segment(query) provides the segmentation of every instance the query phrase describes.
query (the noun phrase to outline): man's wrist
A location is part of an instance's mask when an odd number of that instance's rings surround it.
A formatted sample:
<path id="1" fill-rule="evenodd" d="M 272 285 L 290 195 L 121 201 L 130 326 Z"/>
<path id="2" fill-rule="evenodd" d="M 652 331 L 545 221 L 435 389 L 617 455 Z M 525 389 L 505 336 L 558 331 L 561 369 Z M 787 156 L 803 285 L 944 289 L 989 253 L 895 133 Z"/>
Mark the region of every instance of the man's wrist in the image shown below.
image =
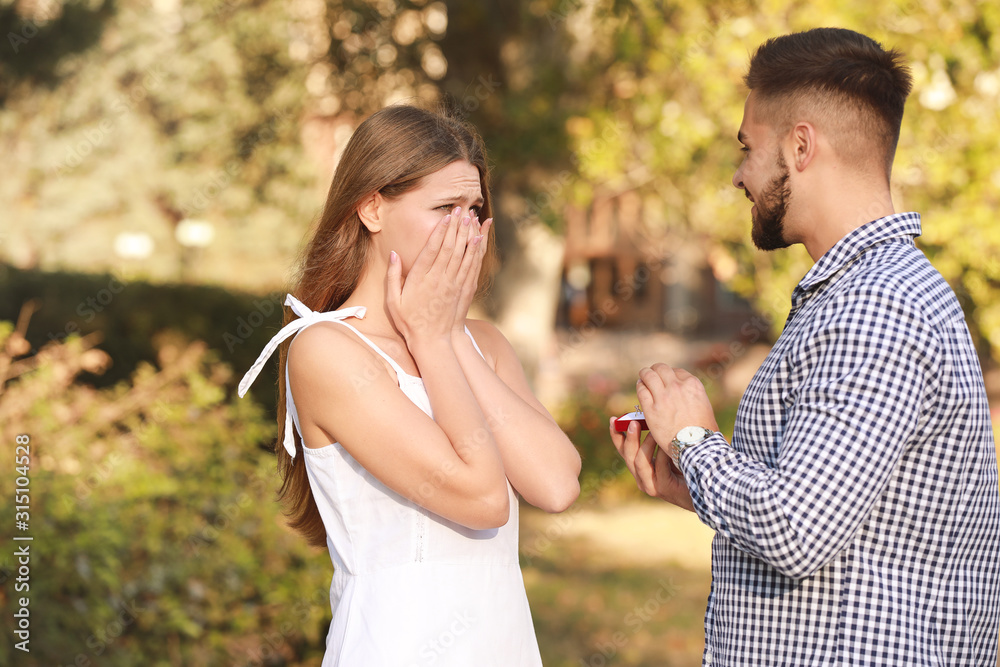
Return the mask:
<path id="1" fill-rule="evenodd" d="M 681 429 L 671 442 L 669 452 L 674 464 L 679 471 L 681 468 L 681 459 L 683 452 L 690 448 L 703 443 L 716 432 L 706 427 L 696 426 L 689 426 Z"/>

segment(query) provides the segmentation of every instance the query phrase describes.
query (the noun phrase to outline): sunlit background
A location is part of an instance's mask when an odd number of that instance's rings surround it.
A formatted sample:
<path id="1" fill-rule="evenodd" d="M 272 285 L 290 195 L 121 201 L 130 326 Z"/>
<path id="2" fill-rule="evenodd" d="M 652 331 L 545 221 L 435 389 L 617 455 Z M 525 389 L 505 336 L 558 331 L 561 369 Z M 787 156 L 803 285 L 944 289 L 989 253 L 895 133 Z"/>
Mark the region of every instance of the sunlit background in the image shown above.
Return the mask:
<path id="1" fill-rule="evenodd" d="M 5 462 L 0 483 L 4 544 L 0 562 L 3 665 L 320 665 L 329 614 L 330 559 L 287 529 L 274 499 L 274 363 L 247 400 L 235 398 L 235 383 L 280 324 L 280 303 L 343 146 L 361 119 L 384 105 L 399 102 L 459 107 L 483 135 L 491 156 L 501 266 L 492 293 L 475 308 L 513 341 L 538 393 L 585 456 L 582 499 L 561 517 L 522 509 L 522 566 L 545 664 L 556 667 L 699 665 L 712 533 L 693 516 L 640 497 L 607 440 L 606 416 L 633 410 L 635 372 L 656 360 L 690 368 L 704 380 L 729 430 L 740 394 L 785 321 L 791 291 L 811 264 L 801 248 L 765 255 L 749 246 L 749 204 L 729 182 L 740 156 L 736 134 L 746 93 L 741 82 L 750 52 L 767 37 L 823 25 L 856 29 L 907 54 L 914 76 L 892 179 L 896 209 L 923 213 L 921 246 L 959 295 L 983 364 L 997 422 L 1000 393 L 1000 4 L 967 0 L 811 0 L 807 2 L 575 0 L 84 0 L 0 0 L 0 444 L 11 463 L 18 435 L 30 439 L 30 522 L 16 530 L 13 505 L 16 472 Z M 30 535 L 30 655 L 14 649 L 18 568 L 10 535 Z"/>

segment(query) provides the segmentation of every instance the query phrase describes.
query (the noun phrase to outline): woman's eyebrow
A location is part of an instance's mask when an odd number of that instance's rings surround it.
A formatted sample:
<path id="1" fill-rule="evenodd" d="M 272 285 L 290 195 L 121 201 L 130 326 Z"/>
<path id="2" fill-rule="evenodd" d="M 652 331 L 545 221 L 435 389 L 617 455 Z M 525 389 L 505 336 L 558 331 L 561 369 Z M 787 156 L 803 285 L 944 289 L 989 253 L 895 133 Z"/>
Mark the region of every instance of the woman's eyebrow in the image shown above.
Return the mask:
<path id="1" fill-rule="evenodd" d="M 460 201 L 468 198 L 468 195 L 456 194 L 451 194 L 453 195 L 435 197 L 433 201 L 438 201 L 445 203 Z M 473 201 L 473 203 L 478 204 L 484 203 L 484 199 L 482 195 L 478 195 Z"/>

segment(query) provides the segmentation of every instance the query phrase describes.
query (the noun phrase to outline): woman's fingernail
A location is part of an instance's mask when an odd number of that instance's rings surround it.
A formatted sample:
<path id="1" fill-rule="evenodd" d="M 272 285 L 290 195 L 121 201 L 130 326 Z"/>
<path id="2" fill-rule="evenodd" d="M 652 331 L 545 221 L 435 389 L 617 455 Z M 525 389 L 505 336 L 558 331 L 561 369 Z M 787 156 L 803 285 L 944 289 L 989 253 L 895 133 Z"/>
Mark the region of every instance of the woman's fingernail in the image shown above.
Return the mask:
<path id="1" fill-rule="evenodd" d="M 467 226 L 470 224 L 471 220 L 472 219 L 468 217 L 464 217 L 462 223 L 463 221 L 463 226 Z"/>
<path id="2" fill-rule="evenodd" d="M 391 251 L 390 254 L 390 263 L 395 264 L 398 260 L 398 255 L 394 252 L 396 251 Z"/>

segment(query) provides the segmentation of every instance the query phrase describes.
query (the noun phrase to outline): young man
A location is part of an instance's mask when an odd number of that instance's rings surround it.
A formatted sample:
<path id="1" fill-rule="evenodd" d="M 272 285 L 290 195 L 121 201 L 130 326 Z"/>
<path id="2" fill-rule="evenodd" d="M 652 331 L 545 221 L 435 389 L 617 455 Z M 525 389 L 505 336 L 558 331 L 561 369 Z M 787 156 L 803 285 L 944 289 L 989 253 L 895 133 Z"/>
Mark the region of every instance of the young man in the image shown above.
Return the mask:
<path id="1" fill-rule="evenodd" d="M 713 547 L 713 584 L 706 615 L 705 665 L 996 666 L 1000 611 L 1000 501 L 995 450 L 982 374 L 959 304 L 946 282 L 913 243 L 921 227 L 918 213 L 895 213 L 890 195 L 889 176 L 911 79 L 898 54 L 851 30 L 819 29 L 768 40 L 753 56 L 745 80 L 750 91 L 738 137 L 746 154 L 732 181 L 752 201 L 752 240 L 765 251 L 802 242 L 816 263 L 795 289 L 785 329 L 743 396 L 731 444 L 720 434 L 702 384 L 689 373 L 660 364 L 641 370 L 636 390 L 651 433 L 641 442 L 634 426 L 623 436 L 612 431 L 612 439 L 643 491 L 691 510 L 716 531 Z"/>

